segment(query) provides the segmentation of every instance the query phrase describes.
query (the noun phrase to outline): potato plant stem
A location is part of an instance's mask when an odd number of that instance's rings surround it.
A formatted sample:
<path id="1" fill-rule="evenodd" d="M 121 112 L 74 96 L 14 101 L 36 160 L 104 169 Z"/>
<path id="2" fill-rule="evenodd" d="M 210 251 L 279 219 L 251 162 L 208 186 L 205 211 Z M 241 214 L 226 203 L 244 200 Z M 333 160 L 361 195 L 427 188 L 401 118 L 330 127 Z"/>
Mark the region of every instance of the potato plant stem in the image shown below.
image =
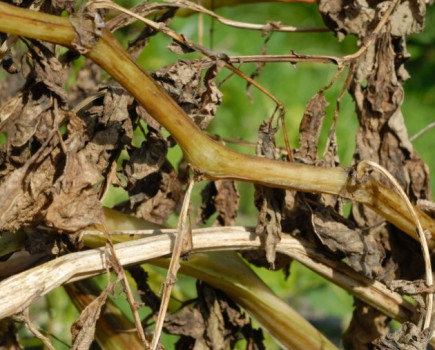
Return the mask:
<path id="1" fill-rule="evenodd" d="M 233 179 L 261 184 L 266 186 L 297 190 L 307 192 L 323 193 L 343 196 L 367 205 L 403 231 L 416 238 L 414 221 L 399 196 L 393 191 L 372 179 L 363 183 L 353 180 L 349 169 L 341 168 L 323 168 L 304 164 L 275 161 L 243 154 L 230 149 L 212 139 L 197 126 L 177 104 L 145 71 L 134 62 L 109 31 L 103 29 L 102 34 L 93 47 L 85 55 L 98 64 L 131 93 L 155 119 L 170 132 L 183 151 L 185 158 L 198 175 L 211 179 Z M 73 41 L 76 36 L 75 29 L 68 19 L 20 8 L 0 2 L 0 31 L 46 41 L 73 48 Z M 424 229 L 429 231 L 435 238 L 435 221 L 417 209 L 416 210 Z M 93 32 L 92 22 L 83 20 L 76 22 L 83 31 Z"/>

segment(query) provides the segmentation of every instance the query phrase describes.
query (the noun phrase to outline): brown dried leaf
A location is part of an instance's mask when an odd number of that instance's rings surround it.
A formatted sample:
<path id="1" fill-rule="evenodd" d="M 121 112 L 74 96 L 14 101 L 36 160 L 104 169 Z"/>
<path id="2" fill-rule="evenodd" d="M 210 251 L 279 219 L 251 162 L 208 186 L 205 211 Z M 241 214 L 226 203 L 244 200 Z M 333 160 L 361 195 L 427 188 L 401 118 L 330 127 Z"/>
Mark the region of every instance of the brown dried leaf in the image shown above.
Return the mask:
<path id="1" fill-rule="evenodd" d="M 137 181 L 136 185 L 129 191 L 130 197 L 130 205 L 127 210 L 124 206 L 124 210 L 135 215 L 143 218 L 148 221 L 158 224 L 163 224 L 174 211 L 182 197 L 183 189 L 175 171 L 170 163 L 165 161 L 161 168 L 158 172 L 153 173 L 141 180 Z"/>
<path id="2" fill-rule="evenodd" d="M 348 264 L 357 271 L 362 272 L 365 276 L 372 277 L 384 273 L 383 265 L 386 255 L 383 247 L 378 244 L 372 235 L 367 235 L 361 230 L 353 226 L 351 222 L 347 222 L 326 208 L 317 208 L 313 210 L 312 219 L 314 232 L 323 244 L 334 253 L 342 253 L 347 259 Z"/>
<path id="3" fill-rule="evenodd" d="M 157 314 L 159 311 L 161 301 L 159 297 L 154 293 L 148 284 L 148 273 L 140 266 L 134 266 L 127 268 L 127 270 L 135 281 L 137 286 L 138 295 L 139 295 L 143 303 L 151 309 L 154 314 Z"/>
<path id="4" fill-rule="evenodd" d="M 318 145 L 319 138 L 323 123 L 326 113 L 325 109 L 328 105 L 328 104 L 322 92 L 319 92 L 308 101 L 305 112 L 299 127 L 300 135 L 299 139 L 300 149 L 295 152 L 295 157 L 302 160 L 306 163 L 311 164 L 315 163 L 317 159 Z"/>
<path id="5" fill-rule="evenodd" d="M 15 147 L 19 147 L 28 143 L 35 133 L 39 123 L 44 116 L 44 112 L 48 111 L 52 106 L 52 102 L 49 95 L 40 93 L 44 89 L 42 85 L 37 85 L 31 91 L 20 93 L 4 104 L 0 110 L 0 132 L 6 133 L 10 146 Z"/>
<path id="6" fill-rule="evenodd" d="M 146 141 L 142 145 L 140 149 L 133 150 L 130 160 L 126 162 L 124 169 L 124 174 L 128 183 L 128 189 L 130 197 L 130 203 L 117 206 L 120 210 L 143 218 L 157 224 L 163 224 L 175 209 L 182 196 L 182 187 L 177 175 L 171 164 L 166 160 L 167 148 L 167 141 L 161 133 L 149 127 Z"/>
<path id="7" fill-rule="evenodd" d="M 195 51 L 191 48 L 176 41 L 172 41 L 167 47 L 170 51 L 176 54 L 181 55 L 188 53 L 194 52 Z"/>
<path id="8" fill-rule="evenodd" d="M 167 315 L 164 325 L 164 329 L 167 333 L 176 335 L 180 335 L 188 337 L 195 339 L 201 339 L 205 331 L 206 325 L 203 316 L 198 308 L 193 308 L 183 307 L 180 311 L 176 313 L 171 315 Z"/>
<path id="9" fill-rule="evenodd" d="M 274 264 L 276 253 L 276 246 L 279 242 L 281 238 L 281 222 L 285 196 L 285 191 L 280 189 L 274 189 L 256 185 L 255 188 L 255 204 L 259 212 L 256 229 L 256 233 L 261 237 L 266 253 L 266 258 L 270 265 L 274 268 Z M 277 129 L 273 129 L 269 123 L 263 122 L 260 127 L 257 145 L 257 155 L 265 156 L 267 158 L 275 160 L 279 158 L 274 139 Z"/>
<path id="10" fill-rule="evenodd" d="M 201 75 L 202 61 L 192 62 L 187 62 L 179 59 L 175 64 L 171 65 L 152 73 L 153 78 L 157 80 L 170 95 L 185 111 L 195 122 L 200 128 L 205 129 L 213 118 L 220 103 L 222 98 L 222 93 L 218 90 L 214 81 L 218 71 L 222 66 L 218 63 L 213 65 L 207 72 L 204 78 L 204 86 L 201 86 Z"/>
<path id="11" fill-rule="evenodd" d="M 343 335 L 343 345 L 345 349 L 366 350 L 371 349 L 371 342 L 377 338 L 388 333 L 389 329 L 389 318 L 379 311 L 369 306 L 363 302 L 355 298 L 355 307 L 350 325 Z"/>
<path id="12" fill-rule="evenodd" d="M 86 350 L 90 348 L 90 346 L 94 339 L 95 329 L 97 321 L 108 296 L 114 290 L 117 280 L 106 287 L 98 297 L 97 297 L 89 304 L 86 307 L 82 312 L 78 320 L 77 319 L 71 327 L 72 341 L 72 345 L 71 349 L 78 350 Z"/>
<path id="13" fill-rule="evenodd" d="M 252 349 L 265 349 L 262 343 L 263 339 L 261 332 L 253 329 L 250 320 L 242 313 L 237 305 L 223 293 L 210 287 L 204 283 L 197 283 L 198 298 L 196 304 L 193 308 L 189 309 L 186 307 L 176 314 L 166 316 L 165 330 L 172 334 L 182 335 L 182 337 L 176 346 L 176 349 L 198 348 L 217 349 L 233 348 L 236 342 L 244 337 Z"/>
<path id="14" fill-rule="evenodd" d="M 18 331 L 15 326 L 15 321 L 11 318 L 5 318 L 0 321 L 0 348 L 7 350 L 20 350 L 24 349 L 19 342 L 18 335 Z"/>
<path id="15" fill-rule="evenodd" d="M 431 337 L 431 333 L 432 329 L 428 328 L 421 332 L 421 328 L 409 322 L 404 322 L 401 326 L 396 332 L 390 333 L 377 339 L 373 343 L 373 349 L 380 350 L 388 350 L 392 349 L 397 350 L 426 350 L 428 347 L 429 341 Z"/>
<path id="16" fill-rule="evenodd" d="M 151 174 L 157 172 L 163 165 L 166 159 L 168 148 L 167 142 L 159 132 L 149 127 L 149 131 L 146 137 L 146 141 L 143 142 L 140 148 L 134 149 L 130 156 L 129 160 L 125 162 L 124 171 L 129 183 L 129 187 L 134 187 L 137 181 L 145 178 Z"/>
<path id="17" fill-rule="evenodd" d="M 240 197 L 234 181 L 228 180 L 217 180 L 206 185 L 206 186 L 201 192 L 202 200 L 202 204 L 199 210 L 198 217 L 201 222 L 204 223 L 217 211 L 219 214 L 213 225 L 216 226 L 230 226 L 235 224 Z"/>
<path id="18" fill-rule="evenodd" d="M 84 189 L 78 193 L 74 192 L 64 193 L 57 195 L 48 209 L 46 216 L 46 220 L 53 225 L 56 229 L 72 232 L 82 229 L 91 225 L 102 224 L 104 221 L 104 217 L 101 204 L 97 197 L 96 192 L 92 189 Z"/>

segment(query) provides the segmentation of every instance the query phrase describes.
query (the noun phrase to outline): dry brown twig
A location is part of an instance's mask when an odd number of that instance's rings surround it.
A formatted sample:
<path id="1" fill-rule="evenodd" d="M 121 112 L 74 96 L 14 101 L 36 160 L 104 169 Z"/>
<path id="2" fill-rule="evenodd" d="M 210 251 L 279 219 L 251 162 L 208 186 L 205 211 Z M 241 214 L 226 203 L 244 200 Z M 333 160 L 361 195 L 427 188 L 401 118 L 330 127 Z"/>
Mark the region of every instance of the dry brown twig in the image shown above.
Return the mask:
<path id="1" fill-rule="evenodd" d="M 30 319 L 29 309 L 27 307 L 22 313 L 21 317 L 26 326 L 28 330 L 34 334 L 39 340 L 41 340 L 45 347 L 49 350 L 55 350 L 55 348 L 49 338 L 43 335 L 32 323 Z"/>
<path id="2" fill-rule="evenodd" d="M 135 301 L 126 275 L 123 266 L 118 257 L 111 238 L 109 233 L 105 226 L 103 226 L 103 232 L 106 239 L 107 244 L 112 260 L 107 254 L 109 253 L 105 249 L 105 255 L 108 261 L 109 261 L 116 272 L 121 278 L 121 283 L 131 309 L 136 328 L 139 338 L 146 348 L 148 348 L 149 344 L 145 336 L 141 321 Z M 107 270 L 109 268 L 108 263 L 106 266 Z M 108 278 L 109 280 L 109 272 L 107 272 Z"/>
<path id="3" fill-rule="evenodd" d="M 428 125 L 411 137 L 410 136 L 410 141 L 412 142 L 416 140 L 416 139 L 420 137 L 427 132 L 432 129 L 435 128 L 435 122 L 433 122 Z"/>
<path id="4" fill-rule="evenodd" d="M 171 295 L 172 287 L 176 282 L 177 278 L 176 278 L 180 265 L 179 261 L 183 248 L 185 242 L 187 229 L 186 228 L 186 221 L 188 214 L 192 190 L 194 186 L 194 180 L 189 180 L 183 203 L 178 222 L 177 233 L 171 257 L 171 261 L 168 270 L 166 279 L 163 284 L 163 290 L 159 313 L 157 319 L 153 338 L 150 347 L 151 350 L 156 350 L 158 345 L 165 318 Z"/>
<path id="5" fill-rule="evenodd" d="M 219 22 L 225 25 L 241 29 L 256 30 L 266 32 L 290 32 L 294 33 L 325 32 L 331 31 L 325 27 L 300 27 L 285 25 L 280 22 L 269 22 L 266 24 L 256 24 L 231 20 L 223 17 L 198 3 L 181 0 L 176 1 L 161 3 L 154 3 L 150 4 L 146 3 L 141 3 L 131 8 L 131 11 L 143 17 L 160 12 L 166 9 L 177 8 L 189 10 L 194 13 L 205 14 L 215 19 Z M 112 19 L 107 23 L 108 27 L 112 31 L 128 25 L 135 21 L 128 14 L 122 14 Z"/>

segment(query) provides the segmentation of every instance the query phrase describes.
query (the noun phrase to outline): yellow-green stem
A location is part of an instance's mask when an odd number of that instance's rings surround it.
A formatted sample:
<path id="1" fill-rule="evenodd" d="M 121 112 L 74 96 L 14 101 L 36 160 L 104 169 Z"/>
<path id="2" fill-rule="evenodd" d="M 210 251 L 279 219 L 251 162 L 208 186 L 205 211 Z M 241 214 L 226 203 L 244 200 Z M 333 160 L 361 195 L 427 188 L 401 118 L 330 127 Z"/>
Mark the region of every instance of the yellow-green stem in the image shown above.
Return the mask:
<path id="1" fill-rule="evenodd" d="M 401 229 L 415 238 L 415 225 L 408 211 L 401 209 L 401 200 L 395 192 L 374 181 L 370 181 L 365 184 L 356 184 L 350 185 L 348 168 L 324 168 L 302 164 L 281 162 L 246 155 L 234 151 L 213 140 L 200 130 L 186 114 L 153 79 L 134 62 L 111 34 L 104 29 L 102 36 L 86 55 L 103 68 L 135 97 L 153 117 L 169 131 L 182 149 L 186 159 L 197 172 L 211 179 L 233 179 L 257 183 L 267 186 L 344 196 L 367 205 Z M 0 31 L 48 41 L 72 48 L 76 30 L 67 19 L 15 7 L 0 2 Z M 435 236 L 435 221 L 420 211 L 416 210 L 424 228 L 428 230 Z M 91 22 L 79 21 L 85 30 L 92 31 Z M 392 202 L 391 198 L 399 198 L 397 202 Z"/>

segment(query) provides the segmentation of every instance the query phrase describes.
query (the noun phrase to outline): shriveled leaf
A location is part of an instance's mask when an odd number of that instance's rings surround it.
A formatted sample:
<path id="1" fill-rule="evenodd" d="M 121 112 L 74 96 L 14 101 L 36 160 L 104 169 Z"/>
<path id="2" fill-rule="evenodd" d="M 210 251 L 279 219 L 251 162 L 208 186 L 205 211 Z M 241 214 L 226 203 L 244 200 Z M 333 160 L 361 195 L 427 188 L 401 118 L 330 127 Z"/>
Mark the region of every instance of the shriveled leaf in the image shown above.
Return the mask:
<path id="1" fill-rule="evenodd" d="M 207 348 L 211 349 L 222 348 L 227 348 L 231 343 L 231 348 L 243 336 L 250 334 L 249 330 L 253 331 L 249 318 L 241 312 L 239 307 L 224 294 L 204 283 L 198 283 L 197 287 L 198 293 L 198 298 L 194 308 L 189 308 L 185 307 L 176 314 L 168 315 L 165 322 L 165 330 L 172 334 L 177 334 L 182 336 L 176 347 L 177 349 L 186 348 Z M 262 344 L 261 341 L 254 340 L 254 337 L 247 336 L 246 339 L 252 343 L 260 346 L 256 347 L 260 349 Z"/>
<path id="2" fill-rule="evenodd" d="M 285 195 L 285 191 L 280 189 L 274 189 L 257 185 L 255 187 L 255 204 L 259 212 L 256 229 L 256 233 L 260 235 L 262 239 L 266 253 L 267 260 L 273 269 L 276 253 L 276 244 L 280 241 L 282 228 L 281 223 Z M 277 130 L 272 128 L 270 123 L 265 122 L 260 126 L 257 147 L 257 155 L 264 156 L 270 159 L 278 159 L 279 155 L 277 151 L 274 138 Z"/>
<path id="3" fill-rule="evenodd" d="M 178 62 L 152 73 L 152 75 L 170 95 L 185 111 L 195 122 L 200 128 L 205 129 L 213 118 L 222 99 L 222 93 L 218 90 L 214 80 L 220 68 L 219 62 L 215 63 L 208 70 L 204 78 L 204 86 L 201 86 L 201 73 L 202 65 L 201 61 L 194 62 L 178 61 Z"/>
<path id="4" fill-rule="evenodd" d="M 24 349 L 20 344 L 18 338 L 18 331 L 15 326 L 15 321 L 11 318 L 5 318 L 0 321 L 0 348 L 10 350 L 20 350 Z"/>
<path id="5" fill-rule="evenodd" d="M 161 133 L 149 127 L 150 130 L 147 135 L 147 139 L 142 145 L 140 149 L 133 150 L 130 160 L 126 162 L 124 174 L 128 182 L 128 189 L 130 197 L 129 203 L 125 203 L 119 206 L 124 211 L 136 215 L 156 224 L 161 224 L 165 222 L 176 207 L 179 201 L 182 197 L 182 187 L 177 175 L 171 164 L 166 160 L 167 148 L 167 142 Z"/>
<path id="6" fill-rule="evenodd" d="M 78 350 L 85 350 L 89 349 L 94 339 L 96 324 L 108 296 L 114 289 L 116 282 L 114 282 L 107 286 L 105 290 L 89 304 L 84 308 L 78 320 L 75 321 L 71 328 L 72 338 L 73 343 L 71 349 Z"/>
<path id="7" fill-rule="evenodd" d="M 299 137 L 300 149 L 296 152 L 295 157 L 303 160 L 304 162 L 312 164 L 317 160 L 318 144 L 320 133 L 322 129 L 324 119 L 326 115 L 326 108 L 328 104 L 324 97 L 323 93 L 319 92 L 309 100 L 306 106 L 305 112 L 299 127 L 300 135 Z"/>
<path id="8" fill-rule="evenodd" d="M 198 216 L 204 224 L 216 211 L 219 214 L 215 221 L 214 225 L 227 226 L 234 225 L 235 223 L 240 197 L 234 181 L 226 180 L 219 180 L 217 181 L 208 183 L 205 188 L 201 191 L 202 201 L 203 201 L 199 211 Z"/>
<path id="9" fill-rule="evenodd" d="M 351 223 L 339 218 L 337 214 L 333 215 L 330 210 L 317 208 L 313 212 L 312 219 L 313 227 L 315 233 L 322 243 L 328 247 L 333 253 L 342 253 L 347 259 L 347 263 L 356 270 L 371 278 L 386 272 L 384 266 L 386 254 L 382 246 L 379 246 L 375 239 L 372 235 L 367 235 L 361 230 L 355 227 L 352 227 Z"/>
<path id="10" fill-rule="evenodd" d="M 373 349 L 380 350 L 388 350 L 392 349 L 403 350 L 423 350 L 427 349 L 428 345 L 431 335 L 431 329 L 426 329 L 423 331 L 415 325 L 409 322 L 404 322 L 398 330 L 392 333 L 386 335 L 373 341 Z"/>
<path id="11" fill-rule="evenodd" d="M 143 179 L 153 173 L 158 172 L 165 162 L 168 149 L 167 141 L 162 136 L 160 133 L 150 128 L 150 130 L 146 136 L 146 141 L 143 142 L 140 148 L 133 150 L 128 161 L 125 162 L 125 174 L 127 177 L 130 187 L 133 187 L 136 183 L 136 181 Z"/>

